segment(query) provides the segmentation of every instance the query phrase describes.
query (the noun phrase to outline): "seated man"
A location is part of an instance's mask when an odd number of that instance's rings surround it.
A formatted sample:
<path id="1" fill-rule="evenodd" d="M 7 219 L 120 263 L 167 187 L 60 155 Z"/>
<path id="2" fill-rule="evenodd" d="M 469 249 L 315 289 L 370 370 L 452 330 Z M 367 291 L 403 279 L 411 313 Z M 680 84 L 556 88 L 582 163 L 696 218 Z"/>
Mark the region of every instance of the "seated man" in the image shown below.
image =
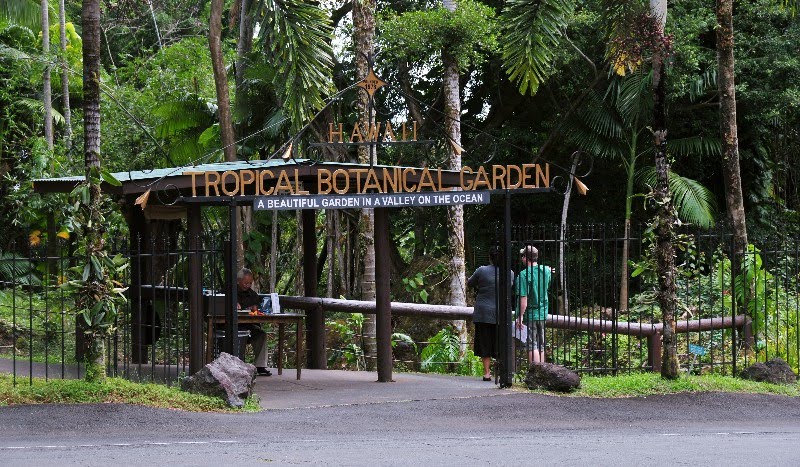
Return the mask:
<path id="1" fill-rule="evenodd" d="M 240 329 L 249 330 L 251 335 L 248 339 L 248 343 L 252 345 L 255 358 L 255 364 L 257 371 L 257 375 L 264 376 L 271 376 L 271 372 L 266 367 L 267 352 L 266 351 L 266 334 L 260 324 L 247 324 L 240 326 Z M 237 300 L 239 309 L 257 310 L 261 300 L 258 294 L 251 288 L 254 280 L 252 271 L 246 268 L 242 268 L 237 275 Z"/>

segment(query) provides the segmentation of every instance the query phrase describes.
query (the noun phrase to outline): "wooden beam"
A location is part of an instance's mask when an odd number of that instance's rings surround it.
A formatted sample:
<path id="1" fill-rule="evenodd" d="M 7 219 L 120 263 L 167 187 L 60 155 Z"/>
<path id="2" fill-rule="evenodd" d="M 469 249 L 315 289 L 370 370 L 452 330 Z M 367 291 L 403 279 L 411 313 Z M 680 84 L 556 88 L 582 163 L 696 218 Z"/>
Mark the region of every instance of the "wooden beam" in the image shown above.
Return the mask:
<path id="1" fill-rule="evenodd" d="M 303 276 L 304 292 L 306 297 L 317 297 L 317 263 L 316 210 L 303 210 L 301 215 L 303 230 Z M 320 308 L 307 309 L 306 327 L 307 331 L 307 348 L 309 352 L 307 363 L 308 367 L 314 369 L 325 369 L 327 365 L 325 346 L 325 335 L 324 310 Z"/>
<path id="2" fill-rule="evenodd" d="M 202 257 L 200 256 L 202 227 L 201 222 L 201 208 L 197 205 L 188 206 L 188 240 L 189 254 L 188 267 L 189 317 L 190 333 L 189 337 L 190 351 L 190 373 L 194 374 L 204 366 L 204 346 L 205 340 L 203 336 L 204 319 L 202 305 Z"/>
<path id="3" fill-rule="evenodd" d="M 378 382 L 392 382 L 392 377 L 391 318 L 390 285 L 390 261 L 389 248 L 390 236 L 388 214 L 387 208 L 375 208 L 374 213 L 374 241 L 375 253 L 376 323 L 377 357 Z"/>

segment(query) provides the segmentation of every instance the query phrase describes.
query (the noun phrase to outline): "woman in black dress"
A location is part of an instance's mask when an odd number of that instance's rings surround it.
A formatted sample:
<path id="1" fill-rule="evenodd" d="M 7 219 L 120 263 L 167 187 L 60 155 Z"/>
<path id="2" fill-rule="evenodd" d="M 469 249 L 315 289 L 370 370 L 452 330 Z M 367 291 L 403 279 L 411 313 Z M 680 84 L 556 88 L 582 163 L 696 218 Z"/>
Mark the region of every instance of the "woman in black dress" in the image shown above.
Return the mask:
<path id="1" fill-rule="evenodd" d="M 500 257 L 500 246 L 492 246 L 489 252 L 490 265 L 479 267 L 470 277 L 467 282 L 468 286 L 477 288 L 477 291 L 473 314 L 473 320 L 475 328 L 474 351 L 475 355 L 481 357 L 484 371 L 483 376 L 483 381 L 491 381 L 491 359 L 496 357 L 496 337 L 497 309 L 496 292 L 500 269 L 497 265 Z M 513 273 L 510 273 L 510 279 L 513 284 Z"/>

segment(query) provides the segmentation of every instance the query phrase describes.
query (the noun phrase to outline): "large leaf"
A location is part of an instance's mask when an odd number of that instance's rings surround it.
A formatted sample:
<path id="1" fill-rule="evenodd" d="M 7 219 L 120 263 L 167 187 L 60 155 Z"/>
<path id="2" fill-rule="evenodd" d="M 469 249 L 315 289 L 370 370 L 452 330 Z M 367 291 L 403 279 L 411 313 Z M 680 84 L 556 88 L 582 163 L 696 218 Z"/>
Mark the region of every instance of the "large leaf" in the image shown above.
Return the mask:
<path id="1" fill-rule="evenodd" d="M 156 107 L 153 111 L 153 115 L 160 118 L 160 122 L 156 127 L 156 135 L 161 138 L 167 138 L 188 129 L 198 129 L 202 132 L 206 128 L 212 124 L 214 120 L 212 110 L 210 104 L 204 100 L 196 96 L 190 96 L 185 98 L 166 102 Z"/>
<path id="2" fill-rule="evenodd" d="M 41 11 L 39 2 L 31 0 L 2 0 L 0 3 L 0 19 L 4 19 L 11 23 L 14 23 L 25 26 L 35 31 L 41 31 Z"/>
<path id="3" fill-rule="evenodd" d="M 713 193 L 708 189 L 695 180 L 683 177 L 673 172 L 669 172 L 669 186 L 678 215 L 681 220 L 706 228 L 713 227 L 717 208 Z M 650 166 L 641 169 L 637 174 L 638 182 L 652 187 L 656 185 L 656 172 L 654 167 Z"/>
<path id="4" fill-rule="evenodd" d="M 301 0 L 264 0 L 263 24 L 260 30 L 260 40 L 268 63 L 272 64 L 275 70 L 273 85 L 291 121 L 293 129 L 297 130 L 305 124 L 314 111 L 321 109 L 325 103 L 323 97 L 333 89 L 331 74 L 333 68 L 332 47 L 333 30 L 329 16 L 317 3 Z"/>
<path id="5" fill-rule="evenodd" d="M 573 12 L 575 2 L 568 0 L 509 0 L 502 13 L 500 22 L 504 25 L 503 30 L 502 59 L 510 79 L 518 85 L 521 93 L 535 94 L 539 87 L 552 72 L 551 64 L 558 46 L 566 28 L 569 15 Z"/>

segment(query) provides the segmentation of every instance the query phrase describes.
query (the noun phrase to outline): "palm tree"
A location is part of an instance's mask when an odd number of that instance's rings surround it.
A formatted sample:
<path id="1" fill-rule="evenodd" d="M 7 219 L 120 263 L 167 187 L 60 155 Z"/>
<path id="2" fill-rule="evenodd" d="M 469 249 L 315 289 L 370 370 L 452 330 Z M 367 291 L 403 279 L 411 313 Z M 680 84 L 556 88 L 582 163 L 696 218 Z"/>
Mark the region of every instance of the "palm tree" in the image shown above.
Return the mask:
<path id="1" fill-rule="evenodd" d="M 360 81 L 367 77 L 370 67 L 369 61 L 374 51 L 375 19 L 375 2 L 370 0 L 353 0 L 352 16 L 353 20 L 353 35 L 356 72 L 356 80 Z M 374 209 L 362 209 L 360 214 L 359 229 L 359 239 L 363 269 L 361 273 L 361 300 L 376 301 L 375 271 L 376 261 L 374 242 Z M 374 370 L 376 366 L 377 348 L 376 334 L 377 326 L 376 315 L 369 314 L 365 317 L 363 325 L 364 347 L 367 369 Z M 369 104 L 369 97 L 366 92 L 361 91 L 358 96 L 359 124 L 367 129 L 375 122 Z M 359 164 L 372 164 L 377 162 L 372 153 L 372 148 L 368 146 L 360 146 L 358 150 Z"/>
<path id="2" fill-rule="evenodd" d="M 652 187 L 656 185 L 655 174 L 652 166 L 636 169 L 643 156 L 653 157 L 653 147 L 645 142 L 650 131 L 647 124 L 652 111 L 651 74 L 640 69 L 629 76 L 612 78 L 607 91 L 601 96 L 597 91 L 590 91 L 586 98 L 583 112 L 571 122 L 570 140 L 583 150 L 595 155 L 620 162 L 626 173 L 625 211 L 619 306 L 621 310 L 627 310 L 628 298 L 628 270 L 629 242 L 632 208 L 636 178 L 646 186 Z M 681 220 L 703 227 L 711 227 L 714 222 L 715 203 L 711 192 L 695 181 L 670 172 L 670 187 L 673 191 L 677 211 Z M 695 156 L 720 155 L 720 146 L 717 140 L 699 137 L 690 137 L 670 141 L 669 151 L 672 156 Z"/>
<path id="3" fill-rule="evenodd" d="M 100 171 L 101 166 L 100 155 L 100 67 L 101 48 L 100 5 L 99 0 L 84 0 L 82 6 L 83 48 L 83 101 L 84 123 L 84 163 L 89 196 L 88 203 L 84 208 L 87 212 L 84 232 L 86 248 L 85 255 L 87 267 L 103 253 L 101 206 Z M 96 329 L 90 327 L 87 331 L 88 344 L 85 354 L 87 380 L 102 379 L 105 375 L 103 343 L 103 334 Z M 95 290 L 95 285 L 104 279 L 102 269 L 86 281 L 78 299 L 79 309 L 94 310 L 109 292 L 102 290 Z"/>
<path id="4" fill-rule="evenodd" d="M 448 146 L 449 170 L 459 171 L 462 167 L 461 152 L 461 109 L 459 71 L 459 64 L 456 58 L 449 48 L 445 47 L 442 51 L 444 107 L 444 129 L 449 142 Z M 449 304 L 457 306 L 466 306 L 466 290 L 464 236 L 464 213 L 462 204 L 446 208 L 448 213 L 450 268 L 451 277 L 449 295 Z M 456 320 L 452 322 L 459 336 L 461 354 L 465 353 L 468 334 L 465 320 Z M 445 9 L 452 13 L 456 12 L 457 4 L 455 0 L 443 0 L 443 5 Z"/>

